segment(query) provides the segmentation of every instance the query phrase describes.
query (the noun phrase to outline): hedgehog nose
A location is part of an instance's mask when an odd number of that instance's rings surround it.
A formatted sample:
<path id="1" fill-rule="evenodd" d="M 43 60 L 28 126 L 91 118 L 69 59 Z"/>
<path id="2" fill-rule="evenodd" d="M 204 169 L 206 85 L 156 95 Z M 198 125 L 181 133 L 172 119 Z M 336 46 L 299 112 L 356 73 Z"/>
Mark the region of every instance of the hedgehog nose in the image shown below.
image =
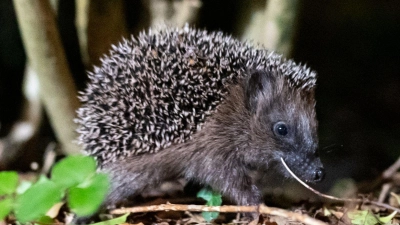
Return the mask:
<path id="1" fill-rule="evenodd" d="M 325 176 L 325 172 L 323 168 L 319 167 L 321 168 L 316 169 L 314 172 L 313 181 L 315 182 L 319 182 L 323 180 Z"/>

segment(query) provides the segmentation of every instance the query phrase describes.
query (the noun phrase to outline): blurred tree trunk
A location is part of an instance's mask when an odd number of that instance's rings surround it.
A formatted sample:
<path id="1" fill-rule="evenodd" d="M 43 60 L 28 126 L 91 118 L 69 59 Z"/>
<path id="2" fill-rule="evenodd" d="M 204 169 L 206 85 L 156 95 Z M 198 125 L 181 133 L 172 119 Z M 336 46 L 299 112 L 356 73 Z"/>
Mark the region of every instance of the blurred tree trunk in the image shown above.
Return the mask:
<path id="1" fill-rule="evenodd" d="M 267 0 L 253 0 L 251 5 L 246 1 L 241 2 L 240 12 L 238 16 L 239 17 L 238 22 L 238 29 L 241 34 L 241 39 L 244 40 L 253 41 L 259 43 L 262 39 L 262 30 L 264 29 L 265 19 L 265 11 Z"/>
<path id="2" fill-rule="evenodd" d="M 271 49 L 283 54 L 290 58 L 293 45 L 293 43 L 296 27 L 296 17 L 298 13 L 299 0 L 268 0 L 267 6 L 265 11 L 266 15 L 265 29 L 264 30 L 263 37 L 265 41 L 262 42 L 266 48 Z"/>
<path id="3" fill-rule="evenodd" d="M 89 5 L 90 1 L 88 0 L 77 0 L 75 1 L 76 9 L 76 17 L 75 24 L 77 31 L 80 48 L 80 49 L 82 60 L 82 61 L 87 69 L 88 67 L 90 62 L 88 52 L 88 47 L 87 42 L 88 36 L 87 31 L 88 33 L 88 23 Z"/>
<path id="4" fill-rule="evenodd" d="M 98 65 L 100 64 L 100 58 L 110 50 L 110 46 L 121 41 L 123 36 L 127 36 L 127 29 L 124 10 L 124 0 L 94 0 L 89 2 L 89 11 L 88 15 L 87 28 L 85 28 L 85 23 L 84 21 L 79 29 L 79 33 L 81 47 L 86 49 L 81 49 L 83 56 L 88 52 L 89 60 L 89 65 L 93 64 Z M 85 29 L 87 32 L 87 47 L 84 43 Z M 78 17 L 79 18 L 84 16 L 83 11 L 77 13 Z M 85 6 L 80 6 L 77 10 L 84 10 Z"/>
<path id="5" fill-rule="evenodd" d="M 14 161 L 16 157 L 20 155 L 27 142 L 33 138 L 38 133 L 42 118 L 42 106 L 39 94 L 39 84 L 36 72 L 27 62 L 26 64 L 23 82 L 23 101 L 20 118 L 15 122 L 7 136 L 0 138 L 0 169 L 6 169 L 8 165 Z"/>
<path id="6" fill-rule="evenodd" d="M 22 0 L 14 0 L 14 4 L 21 33 L 22 38 L 29 61 L 36 72 L 38 76 L 41 98 L 55 133 L 62 146 L 64 153 L 69 154 L 79 153 L 79 147 L 73 143 L 76 135 L 75 132 L 76 126 L 73 122 L 75 115 L 75 111 L 79 106 L 79 102 L 76 96 L 77 92 L 69 70 L 55 21 L 55 15 L 48 0 L 32 0 L 28 1 Z"/>
<path id="7" fill-rule="evenodd" d="M 266 48 L 277 52 L 287 57 L 290 57 L 292 52 L 293 42 L 296 30 L 296 19 L 298 12 L 299 0 L 256 0 L 251 4 L 247 3 L 242 3 L 242 8 L 241 19 L 239 24 L 239 28 L 242 32 L 242 39 L 256 42 L 261 44 Z"/>
<path id="8" fill-rule="evenodd" d="M 149 9 L 151 17 L 151 26 L 154 27 L 165 24 L 173 26 L 181 27 L 188 23 L 192 23 L 196 21 L 198 16 L 198 13 L 203 3 L 199 0 L 179 0 L 181 1 L 175 0 L 172 1 L 168 0 L 147 0 L 147 5 Z"/>

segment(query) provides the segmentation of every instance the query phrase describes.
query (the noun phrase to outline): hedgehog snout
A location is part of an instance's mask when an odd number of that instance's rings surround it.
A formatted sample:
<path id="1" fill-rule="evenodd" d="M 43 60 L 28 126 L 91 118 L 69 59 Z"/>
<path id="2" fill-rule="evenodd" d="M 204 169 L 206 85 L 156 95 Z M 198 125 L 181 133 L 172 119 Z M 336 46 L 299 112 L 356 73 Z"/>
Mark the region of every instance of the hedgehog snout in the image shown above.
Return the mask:
<path id="1" fill-rule="evenodd" d="M 307 155 L 307 154 L 303 155 L 299 155 L 291 154 L 289 156 L 285 158 L 285 161 L 288 166 L 295 174 L 297 176 L 304 181 L 310 183 L 315 183 L 319 182 L 323 180 L 325 176 L 325 171 L 323 167 L 322 163 L 319 157 Z M 285 172 L 286 174 L 289 172 Z"/>
<path id="2" fill-rule="evenodd" d="M 323 180 L 325 176 L 325 172 L 324 168 L 320 167 L 321 168 L 318 168 L 315 170 L 313 176 L 314 174 L 313 181 L 315 182 L 319 182 Z"/>

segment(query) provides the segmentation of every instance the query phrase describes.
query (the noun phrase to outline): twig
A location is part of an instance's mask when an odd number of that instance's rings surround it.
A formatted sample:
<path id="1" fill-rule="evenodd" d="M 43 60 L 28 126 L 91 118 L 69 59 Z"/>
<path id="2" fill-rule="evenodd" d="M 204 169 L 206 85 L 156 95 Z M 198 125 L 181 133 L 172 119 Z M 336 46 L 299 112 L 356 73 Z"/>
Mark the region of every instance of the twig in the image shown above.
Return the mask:
<path id="1" fill-rule="evenodd" d="M 311 191 L 319 196 L 332 200 L 344 202 L 362 203 L 369 204 L 370 204 L 388 209 L 393 211 L 400 212 L 400 209 L 389 205 L 387 204 L 374 201 L 371 201 L 367 199 L 357 199 L 343 198 L 339 198 L 325 194 L 322 193 L 312 188 L 295 175 L 292 171 L 287 165 L 283 159 L 282 157 L 281 160 L 284 166 L 287 170 L 298 182 Z"/>
<path id="2" fill-rule="evenodd" d="M 381 191 L 378 198 L 378 202 L 383 202 L 386 197 L 388 194 L 393 185 L 392 183 L 386 183 L 382 185 Z"/>
<path id="3" fill-rule="evenodd" d="M 378 186 L 386 185 L 384 184 L 389 182 L 393 183 L 396 183 L 395 173 L 399 170 L 400 166 L 400 156 L 396 161 L 395 163 L 394 163 L 384 171 L 382 172 L 380 176 L 375 179 L 375 180 L 364 183 L 363 183 L 357 188 L 363 192 L 370 192 L 371 190 L 375 190 Z"/>
<path id="4" fill-rule="evenodd" d="M 113 214 L 139 213 L 145 212 L 166 211 L 180 211 L 203 212 L 213 212 L 236 213 L 254 213 L 267 214 L 277 216 L 279 216 L 311 225 L 326 225 L 326 223 L 313 218 L 305 214 L 301 214 L 293 212 L 278 208 L 270 207 L 266 206 L 262 204 L 258 206 L 235 206 L 231 205 L 219 206 L 188 205 L 172 204 L 162 204 L 160 205 L 146 206 L 116 209 L 110 212 Z"/>
<path id="5" fill-rule="evenodd" d="M 45 150 L 45 152 L 43 158 L 43 165 L 41 170 L 41 174 L 49 174 L 51 168 L 54 164 L 56 159 L 56 143 L 54 142 L 52 142 L 48 144 Z"/>
<path id="6" fill-rule="evenodd" d="M 400 166 L 400 157 L 399 157 L 394 164 L 393 164 L 382 173 L 380 180 L 381 181 L 387 180 L 393 177 L 395 173 L 399 170 Z M 378 200 L 378 202 L 383 202 L 387 195 L 393 185 L 393 182 L 389 182 L 391 183 L 384 183 L 382 186 L 380 194 Z"/>
<path id="7" fill-rule="evenodd" d="M 393 164 L 382 173 L 382 178 L 384 179 L 388 179 L 390 178 L 399 170 L 400 166 L 400 156 L 394 164 Z"/>

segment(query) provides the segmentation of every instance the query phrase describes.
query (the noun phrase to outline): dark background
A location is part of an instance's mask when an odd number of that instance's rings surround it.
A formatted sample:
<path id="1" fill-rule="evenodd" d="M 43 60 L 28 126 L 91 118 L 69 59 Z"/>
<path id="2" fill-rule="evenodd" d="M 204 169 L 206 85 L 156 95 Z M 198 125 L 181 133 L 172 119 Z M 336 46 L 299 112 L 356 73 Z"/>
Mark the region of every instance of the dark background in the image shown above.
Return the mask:
<path id="1" fill-rule="evenodd" d="M 293 55 L 295 61 L 305 63 L 318 72 L 319 76 L 316 96 L 320 138 L 321 155 L 327 171 L 327 185 L 337 178 L 348 177 L 358 180 L 372 179 L 398 158 L 400 151 L 400 26 L 400 1 L 352 0 L 343 0 L 321 1 L 305 0 L 301 4 Z M 0 136 L 6 135 L 14 121 L 18 118 L 21 104 L 21 84 L 25 61 L 25 56 L 19 33 L 11 0 L 1 0 L 0 5 L 0 121 L 1 125 Z M 239 37 L 238 24 L 242 7 L 246 7 L 252 1 L 242 1 L 224 0 L 222 1 L 204 1 L 196 27 L 212 30 L 221 30 Z M 67 52 L 67 56 L 78 87 L 84 87 L 85 73 L 79 54 L 74 26 L 74 0 L 61 0 L 58 16 L 61 35 Z M 134 34 L 148 27 L 148 14 L 140 1 L 126 1 L 126 15 L 130 32 Z M 40 140 L 28 151 L 41 151 L 53 137 L 49 124 L 44 122 Z M 29 162 L 33 157 L 20 162 Z M 33 153 L 26 153 L 22 157 Z"/>

